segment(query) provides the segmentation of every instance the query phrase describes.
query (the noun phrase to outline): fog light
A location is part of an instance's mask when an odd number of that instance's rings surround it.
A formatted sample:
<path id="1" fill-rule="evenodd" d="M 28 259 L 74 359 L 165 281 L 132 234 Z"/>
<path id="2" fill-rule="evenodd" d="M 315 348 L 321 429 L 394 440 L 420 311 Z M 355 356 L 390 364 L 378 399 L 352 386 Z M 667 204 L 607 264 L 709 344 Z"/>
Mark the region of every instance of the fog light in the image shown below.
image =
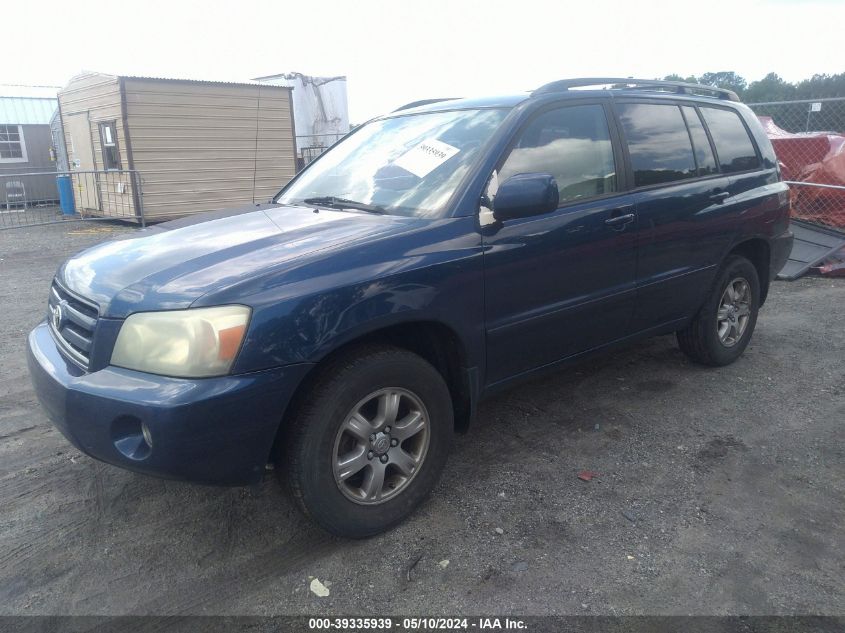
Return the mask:
<path id="1" fill-rule="evenodd" d="M 145 423 L 136 417 L 129 415 L 122 415 L 112 421 L 111 426 L 111 437 L 118 452 L 129 459 L 138 461 L 146 459 L 151 453 L 151 446 L 152 440 L 150 431 Z"/>

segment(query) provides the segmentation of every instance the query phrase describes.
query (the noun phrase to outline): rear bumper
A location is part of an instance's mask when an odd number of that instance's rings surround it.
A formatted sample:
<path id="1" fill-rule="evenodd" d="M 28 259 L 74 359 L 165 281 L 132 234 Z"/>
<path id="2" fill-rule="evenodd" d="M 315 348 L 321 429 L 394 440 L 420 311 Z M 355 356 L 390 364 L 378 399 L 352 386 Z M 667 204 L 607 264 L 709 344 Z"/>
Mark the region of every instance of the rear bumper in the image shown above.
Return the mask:
<path id="1" fill-rule="evenodd" d="M 771 240 L 770 245 L 771 258 L 769 274 L 771 280 L 775 279 L 777 275 L 783 268 L 787 262 L 792 249 L 794 237 L 792 231 L 787 229 L 784 233 Z"/>
<path id="2" fill-rule="evenodd" d="M 72 444 L 85 453 L 102 461 L 145 474 L 218 485 L 242 485 L 257 482 L 264 471 L 281 418 L 293 393 L 311 365 L 300 364 L 250 374 L 201 379 L 176 379 L 113 367 L 86 374 L 61 355 L 46 324 L 42 323 L 30 333 L 28 341 L 28 363 L 36 393 L 51 420 Z M 147 426 L 152 442 L 150 447 L 143 439 L 141 423 Z"/>

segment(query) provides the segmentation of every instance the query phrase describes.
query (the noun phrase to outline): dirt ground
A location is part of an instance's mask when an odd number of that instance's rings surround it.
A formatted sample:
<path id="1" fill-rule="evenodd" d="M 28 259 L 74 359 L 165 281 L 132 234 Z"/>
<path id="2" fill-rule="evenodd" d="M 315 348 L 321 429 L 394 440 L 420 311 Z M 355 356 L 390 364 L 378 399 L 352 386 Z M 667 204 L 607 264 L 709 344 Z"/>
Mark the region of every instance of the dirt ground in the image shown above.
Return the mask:
<path id="1" fill-rule="evenodd" d="M 845 281 L 811 278 L 774 285 L 745 356 L 731 367 L 711 370 L 688 363 L 671 337 L 660 337 L 522 386 L 483 403 L 477 425 L 457 440 L 449 463 L 435 494 L 410 520 L 387 534 L 360 543 L 329 538 L 302 518 L 272 476 L 254 489 L 213 488 L 146 478 L 95 461 L 74 450 L 46 420 L 30 386 L 24 353 L 25 335 L 44 315 L 50 279 L 61 261 L 76 250 L 130 229 L 104 224 L 77 224 L 0 232 L 0 302 L 4 324 L 0 346 L 0 614 L 497 614 L 845 614 L 845 466 L 842 425 L 845 420 Z M 313 576 L 329 587 L 330 596 L 318 597 L 308 589 Z M 583 468 L 600 474 L 589 482 L 576 478 Z"/>

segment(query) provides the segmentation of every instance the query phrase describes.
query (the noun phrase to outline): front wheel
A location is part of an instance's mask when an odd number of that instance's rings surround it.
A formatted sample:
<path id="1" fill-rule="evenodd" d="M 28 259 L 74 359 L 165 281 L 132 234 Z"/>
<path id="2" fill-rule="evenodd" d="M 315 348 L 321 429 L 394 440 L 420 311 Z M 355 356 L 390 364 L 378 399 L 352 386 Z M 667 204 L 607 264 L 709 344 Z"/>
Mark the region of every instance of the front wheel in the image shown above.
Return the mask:
<path id="1" fill-rule="evenodd" d="M 453 431 L 453 412 L 449 391 L 439 372 L 422 358 L 406 350 L 380 345 L 357 348 L 333 360 L 323 367 L 295 411 L 287 449 L 287 479 L 293 494 L 305 512 L 327 531 L 343 537 L 362 538 L 384 531 L 407 517 L 433 488 L 446 461 Z"/>
<path id="2" fill-rule="evenodd" d="M 743 353 L 749 342 L 756 324 L 760 298 L 760 285 L 756 267 L 747 259 L 737 254 L 728 257 L 718 275 L 715 283 L 702 308 L 687 328 L 678 332 L 677 337 L 681 350 L 694 361 L 711 366 L 723 366 L 732 363 Z"/>

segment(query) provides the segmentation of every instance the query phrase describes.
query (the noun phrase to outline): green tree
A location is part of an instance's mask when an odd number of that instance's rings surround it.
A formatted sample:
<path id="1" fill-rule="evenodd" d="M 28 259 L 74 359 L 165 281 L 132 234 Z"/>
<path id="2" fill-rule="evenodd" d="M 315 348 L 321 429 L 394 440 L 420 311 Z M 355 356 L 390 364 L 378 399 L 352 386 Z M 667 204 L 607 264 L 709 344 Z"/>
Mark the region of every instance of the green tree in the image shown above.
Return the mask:
<path id="1" fill-rule="evenodd" d="M 774 72 L 770 72 L 762 79 L 748 83 L 743 77 L 732 71 L 706 72 L 699 77 L 691 76 L 684 77 L 677 73 L 666 75 L 663 80 L 697 83 L 731 89 L 749 103 L 775 101 L 830 98 L 845 98 L 845 72 L 831 75 L 825 74 L 816 74 L 809 78 L 796 83 L 787 82 Z"/>
<path id="2" fill-rule="evenodd" d="M 747 82 L 743 77 L 732 71 L 721 71 L 719 72 L 711 72 L 705 73 L 699 77 L 699 83 L 706 85 L 728 89 L 733 91 L 742 96 L 747 86 Z"/>
<path id="3" fill-rule="evenodd" d="M 774 72 L 771 72 L 762 79 L 757 81 L 751 82 L 743 94 L 743 100 L 749 103 L 753 103 L 790 100 L 796 98 L 796 86 L 787 82 Z"/>
<path id="4" fill-rule="evenodd" d="M 796 95 L 795 98 L 802 99 L 845 97 L 845 73 L 835 74 L 836 75 L 817 74 L 798 83 L 795 91 Z"/>
<path id="5" fill-rule="evenodd" d="M 699 83 L 698 79 L 692 75 L 684 77 L 678 74 L 671 74 L 664 77 L 664 81 L 676 81 L 690 83 Z"/>

